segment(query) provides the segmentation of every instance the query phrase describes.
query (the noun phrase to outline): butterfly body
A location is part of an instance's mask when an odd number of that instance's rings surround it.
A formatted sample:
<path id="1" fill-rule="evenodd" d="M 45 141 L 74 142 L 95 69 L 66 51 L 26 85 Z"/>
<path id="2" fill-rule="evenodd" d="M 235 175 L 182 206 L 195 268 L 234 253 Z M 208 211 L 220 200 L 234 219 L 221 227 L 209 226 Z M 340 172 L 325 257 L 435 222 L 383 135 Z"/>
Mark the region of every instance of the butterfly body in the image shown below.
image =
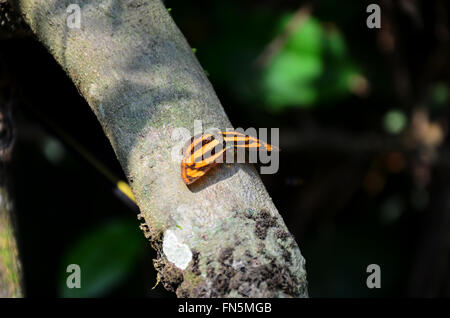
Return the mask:
<path id="1" fill-rule="evenodd" d="M 268 151 L 278 150 L 277 148 L 262 141 L 254 137 L 249 136 L 233 131 L 228 131 L 224 132 L 219 132 L 216 136 L 212 134 L 208 133 L 198 136 L 192 137 L 185 147 L 184 154 L 181 164 L 181 176 L 185 184 L 191 184 L 206 174 L 212 168 L 219 163 L 224 162 L 231 152 L 230 149 L 244 148 L 251 150 L 255 150 L 264 149 Z"/>

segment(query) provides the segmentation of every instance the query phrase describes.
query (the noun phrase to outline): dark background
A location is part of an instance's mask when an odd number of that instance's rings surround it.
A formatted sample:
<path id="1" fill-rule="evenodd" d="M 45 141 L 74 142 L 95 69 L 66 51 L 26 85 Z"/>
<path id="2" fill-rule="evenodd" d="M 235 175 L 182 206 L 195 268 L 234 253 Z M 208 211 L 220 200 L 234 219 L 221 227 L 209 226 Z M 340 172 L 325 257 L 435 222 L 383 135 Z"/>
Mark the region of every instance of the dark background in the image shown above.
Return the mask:
<path id="1" fill-rule="evenodd" d="M 167 0 L 165 5 L 197 55 L 235 127 L 275 127 L 280 129 L 280 168 L 277 174 L 261 176 L 274 202 L 297 241 L 305 258 L 311 297 L 427 297 L 450 296 L 450 165 L 447 132 L 449 97 L 449 38 L 447 1 L 381 1 L 382 29 L 369 29 L 366 25 L 368 1 L 281 1 L 273 0 L 233 1 L 197 1 Z M 113 191 L 114 185 L 82 157 L 84 152 L 65 142 L 49 122 L 54 123 L 118 176 L 124 178 L 111 147 L 95 117 L 72 83 L 46 50 L 32 36 L 0 41 L 0 56 L 8 70 L 17 104 L 14 110 L 17 138 L 14 156 L 14 195 L 19 218 L 20 246 L 25 274 L 27 296 L 92 297 L 129 296 L 174 297 L 160 285 L 152 290 L 157 278 L 151 260 L 156 257 L 137 225 L 136 209 Z M 82 288 L 76 291 L 65 288 L 66 266 L 71 263 L 82 264 Z M 368 264 L 378 264 L 381 269 L 381 289 L 367 289 Z"/>

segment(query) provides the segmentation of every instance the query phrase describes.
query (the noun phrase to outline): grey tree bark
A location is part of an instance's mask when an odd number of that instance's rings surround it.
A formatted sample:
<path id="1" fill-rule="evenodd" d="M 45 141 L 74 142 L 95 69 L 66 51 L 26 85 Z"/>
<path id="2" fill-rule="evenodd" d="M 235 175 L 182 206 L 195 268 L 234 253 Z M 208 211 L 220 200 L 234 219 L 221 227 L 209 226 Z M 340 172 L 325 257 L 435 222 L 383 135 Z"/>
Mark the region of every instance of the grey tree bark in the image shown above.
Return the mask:
<path id="1" fill-rule="evenodd" d="M 222 165 L 215 168 L 205 177 L 188 188 L 180 178 L 180 162 L 171 161 L 171 150 L 178 141 L 171 135 L 177 127 L 186 127 L 192 132 L 194 120 L 202 120 L 203 128 L 214 127 L 223 129 L 232 127 L 210 83 L 188 44 L 160 0 L 135 0 L 131 1 L 105 0 L 76 1 L 72 0 L 16 0 L 15 4 L 32 30 L 67 73 L 96 115 L 111 143 L 130 184 L 140 209 L 144 232 L 159 255 L 154 264 L 165 287 L 176 292 L 179 297 L 307 297 L 307 284 L 303 258 L 297 245 L 278 212 L 254 168 L 247 164 Z M 81 11 L 81 28 L 70 28 L 66 22 L 73 17 L 67 11 L 70 4 L 79 4 Z"/>

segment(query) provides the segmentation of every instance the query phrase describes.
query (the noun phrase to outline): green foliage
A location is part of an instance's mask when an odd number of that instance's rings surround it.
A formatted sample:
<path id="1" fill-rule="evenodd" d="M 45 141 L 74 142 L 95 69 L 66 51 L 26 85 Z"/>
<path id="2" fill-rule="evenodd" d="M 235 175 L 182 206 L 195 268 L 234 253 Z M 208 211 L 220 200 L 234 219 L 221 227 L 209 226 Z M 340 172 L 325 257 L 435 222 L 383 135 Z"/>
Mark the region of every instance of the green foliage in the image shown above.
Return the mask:
<path id="1" fill-rule="evenodd" d="M 401 132 L 405 127 L 407 123 L 407 119 L 405 114 L 401 111 L 397 110 L 389 110 L 384 117 L 384 129 L 389 133 L 393 134 L 397 134 Z"/>
<path id="2" fill-rule="evenodd" d="M 144 249 L 142 235 L 138 229 L 135 220 L 122 219 L 124 220 L 115 220 L 102 225 L 87 233 L 76 242 L 69 250 L 63 259 L 60 274 L 60 297 L 98 297 L 106 295 L 129 274 Z M 66 285 L 66 280 L 70 273 L 66 273 L 66 269 L 69 264 L 78 264 L 81 269 L 81 288 L 68 289 Z"/>
<path id="3" fill-rule="evenodd" d="M 317 100 L 317 90 L 314 84 L 319 78 L 323 71 L 323 62 L 321 58 L 323 47 L 321 39 L 322 35 L 320 26 L 314 19 L 309 19 L 303 26 L 295 31 L 285 45 L 272 60 L 263 72 L 262 83 L 262 91 L 266 104 L 275 108 L 296 104 L 311 105 Z"/>
<path id="4" fill-rule="evenodd" d="M 234 97 L 242 100 L 244 105 L 262 105 L 268 110 L 278 112 L 290 107 L 316 107 L 331 102 L 335 103 L 349 94 L 352 88 L 352 80 L 361 75 L 348 51 L 347 45 L 341 32 L 336 26 L 328 25 L 313 16 L 309 17 L 294 30 L 287 31 L 287 26 L 295 16 L 293 12 L 285 13 L 269 12 L 262 7 L 243 14 L 231 2 L 217 6 L 223 8 L 216 13 L 217 23 L 222 33 L 198 51 L 199 58 L 204 66 L 208 69 L 215 85 L 220 84 L 230 90 Z M 261 67 L 257 62 L 272 41 L 282 38 L 275 51 Z"/>
<path id="5" fill-rule="evenodd" d="M 444 83 L 437 83 L 432 87 L 431 98 L 432 98 L 431 102 L 432 106 L 434 106 L 438 108 L 444 106 L 447 101 L 448 101 L 449 95 L 449 91 L 448 86 Z"/>
<path id="6" fill-rule="evenodd" d="M 290 106 L 305 107 L 313 107 L 320 103 L 338 99 L 349 93 L 352 78 L 359 74 L 348 55 L 345 42 L 340 32 L 336 29 L 327 30 L 316 18 L 311 17 L 293 32 L 285 44 L 262 72 L 261 94 L 266 105 L 273 110 L 280 110 Z"/>

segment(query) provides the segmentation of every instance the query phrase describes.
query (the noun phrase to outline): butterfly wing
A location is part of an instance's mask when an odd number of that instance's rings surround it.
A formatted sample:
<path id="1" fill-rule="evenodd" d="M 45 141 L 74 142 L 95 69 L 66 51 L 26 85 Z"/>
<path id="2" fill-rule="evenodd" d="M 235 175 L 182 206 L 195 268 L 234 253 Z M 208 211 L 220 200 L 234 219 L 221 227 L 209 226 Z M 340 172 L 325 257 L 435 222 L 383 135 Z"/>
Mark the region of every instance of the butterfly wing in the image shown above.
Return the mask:
<path id="1" fill-rule="evenodd" d="M 224 140 L 220 140 L 210 133 L 192 137 L 186 144 L 183 157 L 181 164 L 181 176 L 185 184 L 191 184 L 204 175 L 219 162 L 219 158 L 223 160 L 226 155 L 226 151 L 229 147 L 240 148 L 246 148 L 250 150 L 256 150 L 261 148 L 267 151 L 276 151 L 279 149 L 254 137 L 245 135 L 234 131 L 228 131 L 219 133 Z"/>
<path id="2" fill-rule="evenodd" d="M 217 164 L 218 159 L 223 157 L 225 150 L 221 147 L 222 143 L 211 134 L 206 134 L 196 137 L 192 137 L 186 146 L 181 164 L 181 175 L 185 184 L 191 184 L 204 175 L 209 170 Z"/>
<path id="3" fill-rule="evenodd" d="M 246 148 L 250 150 L 256 150 L 263 149 L 267 151 L 278 151 L 278 148 L 263 141 L 254 137 L 243 134 L 238 132 L 233 131 L 229 131 L 225 132 L 221 132 L 225 143 L 233 143 L 235 148 Z"/>

